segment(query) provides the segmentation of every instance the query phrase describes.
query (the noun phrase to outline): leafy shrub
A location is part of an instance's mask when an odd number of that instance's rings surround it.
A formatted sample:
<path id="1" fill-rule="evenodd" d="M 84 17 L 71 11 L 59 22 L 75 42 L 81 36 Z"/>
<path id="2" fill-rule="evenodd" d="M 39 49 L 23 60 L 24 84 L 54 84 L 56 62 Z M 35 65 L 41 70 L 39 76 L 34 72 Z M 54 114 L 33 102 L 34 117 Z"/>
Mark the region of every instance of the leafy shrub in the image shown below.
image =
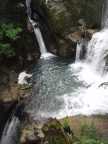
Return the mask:
<path id="1" fill-rule="evenodd" d="M 95 125 L 93 123 L 89 125 L 85 124 L 81 126 L 81 136 L 85 136 L 89 138 L 92 138 L 97 139 L 97 134 Z"/>
<path id="2" fill-rule="evenodd" d="M 15 48 L 13 47 L 12 46 L 13 41 L 17 40 L 19 38 L 18 34 L 23 30 L 18 26 L 17 26 L 14 24 L 10 24 L 12 23 L 8 24 L 1 24 L 0 27 L 0 56 L 4 56 L 9 57 L 15 56 Z"/>
<path id="3" fill-rule="evenodd" d="M 106 142 L 105 142 L 100 138 L 98 137 L 96 128 L 94 124 L 93 123 L 88 125 L 86 124 L 82 125 L 81 128 L 81 133 L 80 137 L 79 144 L 107 144 L 108 142 L 108 141 Z"/>

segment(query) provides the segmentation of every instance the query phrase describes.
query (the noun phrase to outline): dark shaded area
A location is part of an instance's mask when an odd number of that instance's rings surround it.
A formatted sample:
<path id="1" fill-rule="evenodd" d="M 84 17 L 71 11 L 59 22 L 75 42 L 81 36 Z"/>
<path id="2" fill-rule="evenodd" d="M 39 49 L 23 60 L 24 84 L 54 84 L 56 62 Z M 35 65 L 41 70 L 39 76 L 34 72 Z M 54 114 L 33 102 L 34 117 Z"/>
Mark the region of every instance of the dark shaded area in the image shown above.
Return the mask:
<path id="1" fill-rule="evenodd" d="M 7 121 L 11 115 L 13 111 L 17 104 L 17 101 L 9 102 L 5 102 L 7 103 L 0 101 L 0 137 L 1 137 L 3 129 Z"/>
<path id="2" fill-rule="evenodd" d="M 19 26 L 20 28 L 21 26 L 22 32 L 20 34 L 18 39 L 14 41 L 11 42 L 12 47 L 16 48 L 15 49 L 16 55 L 14 57 L 10 58 L 8 58 L 4 56 L 0 56 L 0 63 L 10 67 L 10 65 L 12 66 L 17 65 L 15 66 L 19 69 L 17 70 L 22 70 L 26 68 L 27 66 L 31 66 L 31 64 L 38 59 L 40 54 L 39 55 L 39 51 L 38 44 L 36 42 L 34 33 L 27 30 L 27 16 L 26 11 L 25 0 L 6 0 L 2 1 L 0 0 L 0 6 L 1 4 L 0 11 L 0 24 L 6 23 L 5 24 L 11 23 Z"/>

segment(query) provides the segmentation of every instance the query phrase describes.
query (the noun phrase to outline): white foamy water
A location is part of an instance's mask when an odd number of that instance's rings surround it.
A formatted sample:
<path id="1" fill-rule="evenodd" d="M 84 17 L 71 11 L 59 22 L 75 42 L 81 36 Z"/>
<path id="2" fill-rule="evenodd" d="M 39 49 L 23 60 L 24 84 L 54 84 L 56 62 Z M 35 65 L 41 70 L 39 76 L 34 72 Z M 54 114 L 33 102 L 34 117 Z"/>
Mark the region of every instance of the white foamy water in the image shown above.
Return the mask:
<path id="1" fill-rule="evenodd" d="M 47 51 L 43 38 L 40 30 L 39 27 L 37 27 L 33 29 L 35 30 L 34 31 L 39 45 L 40 49 L 41 55 L 45 55 L 43 54 L 47 53 Z"/>
<path id="2" fill-rule="evenodd" d="M 33 27 L 36 38 L 40 49 L 41 57 L 39 58 L 46 59 L 53 57 L 54 55 L 47 51 L 47 50 L 43 37 L 40 29 L 37 22 L 35 22 L 32 20 L 31 19 L 29 16 L 29 21 L 30 21 Z"/>
<path id="3" fill-rule="evenodd" d="M 91 64 L 91 69 L 93 69 L 99 73 L 103 75 L 108 57 L 108 29 L 103 29 L 103 30 L 94 34 L 91 41 L 90 42 L 87 50 L 87 54 L 85 62 L 86 61 L 90 66 Z"/>
<path id="4" fill-rule="evenodd" d="M 61 118 L 65 116 L 85 115 L 89 116 L 90 115 L 102 114 L 103 115 L 108 113 L 108 87 L 107 85 L 99 86 L 106 81 L 108 81 L 108 77 L 107 76 L 103 78 L 99 76 L 94 73 L 94 76 L 90 68 L 90 71 L 84 67 L 83 67 L 81 71 L 78 74 L 78 79 L 81 80 L 87 84 L 87 87 L 83 88 L 81 88 L 77 89 L 77 91 L 73 93 L 63 95 L 64 103 L 64 109 L 59 112 L 58 118 Z"/>
<path id="5" fill-rule="evenodd" d="M 79 43 L 77 45 L 76 57 L 76 61 L 80 61 L 80 54 L 82 49 L 82 45 L 83 44 Z"/>
<path id="6" fill-rule="evenodd" d="M 60 111 L 59 116 L 59 118 L 63 117 L 67 115 L 69 116 L 72 115 L 80 115 L 78 114 L 86 115 L 103 114 L 107 114 L 108 112 L 108 88 L 107 84 L 108 80 L 108 73 L 106 70 L 106 64 L 108 53 L 108 29 L 103 29 L 103 30 L 99 32 L 94 34 L 87 48 L 87 53 L 86 58 L 82 63 L 80 60 L 79 64 L 77 61 L 75 64 L 70 65 L 71 70 L 72 68 L 72 73 L 74 70 L 74 75 L 78 77 L 76 78 L 84 83 L 85 83 L 86 87 L 84 88 L 78 88 L 76 92 L 71 94 L 67 94 L 63 96 L 64 102 L 64 110 Z"/>
<path id="7" fill-rule="evenodd" d="M 42 54 L 40 58 L 43 59 L 48 59 L 52 57 L 54 57 L 56 56 L 48 52 L 43 54 Z"/>
<path id="8" fill-rule="evenodd" d="M 13 144 L 17 143 L 18 139 L 18 133 L 17 135 L 18 130 L 20 127 L 20 122 L 18 118 L 17 117 L 13 117 L 10 123 L 7 123 L 3 132 L 2 138 L 1 139 L 0 144 Z"/>

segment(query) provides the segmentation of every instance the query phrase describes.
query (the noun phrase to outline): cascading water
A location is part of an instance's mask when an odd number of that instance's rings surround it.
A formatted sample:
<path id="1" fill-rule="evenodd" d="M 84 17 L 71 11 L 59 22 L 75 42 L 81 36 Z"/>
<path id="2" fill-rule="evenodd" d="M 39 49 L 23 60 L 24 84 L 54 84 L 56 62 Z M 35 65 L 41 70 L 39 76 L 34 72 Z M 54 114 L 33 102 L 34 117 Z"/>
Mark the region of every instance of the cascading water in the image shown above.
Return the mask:
<path id="1" fill-rule="evenodd" d="M 46 58 L 54 56 L 54 55 L 48 52 L 46 47 L 45 44 L 41 31 L 39 27 L 39 23 L 38 16 L 37 14 L 37 19 L 36 23 L 35 21 L 31 19 L 32 12 L 31 7 L 31 0 L 26 0 L 26 4 L 28 17 L 29 22 L 31 23 L 34 30 L 35 35 L 40 49 L 41 57 L 42 58 Z"/>
<path id="2" fill-rule="evenodd" d="M 81 40 L 77 42 L 76 53 L 76 57 L 75 62 L 78 62 L 82 60 L 80 59 L 84 59 L 86 54 L 86 48 L 88 45 L 88 41 L 86 39 L 82 38 Z"/>
<path id="3" fill-rule="evenodd" d="M 7 122 L 5 126 L 1 137 L 0 144 L 18 144 L 19 142 L 21 130 L 21 122 L 23 115 L 24 105 L 23 101 L 22 103 L 18 104 L 13 111 Z"/>
<path id="4" fill-rule="evenodd" d="M 82 107 L 81 105 L 80 109 L 74 109 L 76 114 L 88 114 L 86 115 L 93 114 L 103 114 L 108 113 L 108 93 L 107 95 L 108 89 L 107 84 L 108 78 L 107 69 L 108 51 L 108 0 L 106 0 L 105 7 L 105 11 L 102 20 L 103 20 L 102 25 L 103 29 L 101 31 L 94 34 L 87 48 L 87 53 L 84 62 L 81 61 L 70 66 L 74 69 L 77 76 L 79 80 L 85 82 L 86 85 L 88 85 L 86 89 L 85 88 L 81 88 L 80 91 L 78 98 L 76 98 L 75 97 L 77 105 L 79 103 L 78 100 L 81 99 L 82 103 Z M 100 85 L 102 86 L 104 87 L 100 87 Z M 82 47 L 78 48 L 79 49 Z M 79 55 L 80 57 L 80 52 Z M 82 89 L 82 93 L 81 91 Z"/>
<path id="5" fill-rule="evenodd" d="M 42 34 L 39 28 L 38 23 L 36 23 L 32 20 L 30 18 L 30 21 L 32 24 L 36 38 L 38 42 L 41 54 L 41 55 L 45 55 L 43 54 L 47 53 L 47 50 L 43 39 Z"/>
<path id="6" fill-rule="evenodd" d="M 102 17 L 102 28 L 106 28 L 104 27 L 108 28 L 108 1 L 106 0 L 104 0 L 103 6 Z"/>
<path id="7" fill-rule="evenodd" d="M 87 55 L 86 53 L 85 63 L 89 66 L 90 66 L 91 69 L 99 74 L 101 74 L 102 77 L 104 73 L 107 66 L 106 63 L 107 65 L 108 49 L 108 0 L 106 0 L 104 6 L 105 6 L 105 10 L 104 14 L 102 18 L 102 25 L 103 29 L 101 31 L 94 34 L 86 49 L 87 49 Z M 78 43 L 76 56 L 79 58 L 80 58 L 80 55 L 82 50 L 82 46 L 81 44 L 79 45 Z M 81 60 L 80 61 L 81 63 Z"/>
<path id="8" fill-rule="evenodd" d="M 19 136 L 20 126 L 20 122 L 18 118 L 14 116 L 13 118 L 12 116 L 12 120 L 10 122 L 8 121 L 3 132 L 2 138 L 1 139 L 0 144 L 17 144 L 19 140 Z"/>
<path id="9" fill-rule="evenodd" d="M 91 65 L 92 69 L 97 70 L 95 71 L 99 72 L 102 76 L 105 70 L 106 64 L 108 53 L 108 29 L 103 29 L 103 30 L 99 32 L 94 34 L 91 41 L 90 42 L 89 46 L 88 47 L 86 59 L 86 62 Z"/>
<path id="10" fill-rule="evenodd" d="M 82 47 L 82 46 L 81 42 L 79 42 L 77 43 L 76 54 L 76 62 L 80 61 L 80 55 Z"/>
<path id="11" fill-rule="evenodd" d="M 53 58 L 49 60 L 40 60 L 36 66 L 34 70 L 34 74 L 33 79 L 34 83 L 33 90 L 33 94 L 30 102 L 26 109 L 35 118 L 50 117 L 55 117 L 59 118 L 67 116 L 77 115 L 81 114 L 86 115 L 100 114 L 104 114 L 108 113 L 108 85 L 107 87 L 108 75 L 106 69 L 107 69 L 108 47 L 108 30 L 107 23 L 108 17 L 107 19 L 108 11 L 107 12 L 108 4 L 108 0 L 105 2 L 107 2 L 106 9 L 103 18 L 104 22 L 104 26 L 102 30 L 101 31 L 94 34 L 91 40 L 86 48 L 86 56 L 84 60 L 82 62 L 80 59 L 81 52 L 83 47 L 80 45 L 78 45 L 77 50 L 76 59 L 76 63 L 72 64 L 70 64 L 71 60 L 70 61 L 66 60 L 62 60 L 58 58 Z M 106 82 L 106 85 L 104 85 L 104 82 Z"/>

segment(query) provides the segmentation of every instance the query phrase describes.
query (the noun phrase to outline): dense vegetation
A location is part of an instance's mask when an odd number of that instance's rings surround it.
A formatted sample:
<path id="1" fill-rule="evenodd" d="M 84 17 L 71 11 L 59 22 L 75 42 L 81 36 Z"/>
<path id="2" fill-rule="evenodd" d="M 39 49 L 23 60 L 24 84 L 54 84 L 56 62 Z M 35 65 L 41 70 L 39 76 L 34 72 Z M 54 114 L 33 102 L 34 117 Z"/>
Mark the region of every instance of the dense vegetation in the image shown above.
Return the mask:
<path id="1" fill-rule="evenodd" d="M 18 26 L 14 24 L 10 23 L 8 24 L 1 24 L 0 27 L 0 56 L 4 56 L 9 57 L 15 56 L 15 47 L 12 46 L 14 45 L 12 45 L 14 41 L 18 39 L 19 37 L 19 33 L 23 30 Z"/>
<path id="2" fill-rule="evenodd" d="M 99 136 L 98 130 L 96 128 L 95 124 L 93 122 L 89 124 L 90 123 L 85 123 L 81 124 L 80 129 L 77 135 L 75 135 L 73 130 L 71 130 L 71 128 L 69 124 L 69 122 L 67 118 L 65 118 L 63 124 L 64 131 L 65 130 L 69 130 L 67 131 L 71 134 L 70 135 L 69 139 L 70 143 L 75 144 L 108 144 L 108 140 L 103 139 L 101 136 L 100 134 Z"/>

